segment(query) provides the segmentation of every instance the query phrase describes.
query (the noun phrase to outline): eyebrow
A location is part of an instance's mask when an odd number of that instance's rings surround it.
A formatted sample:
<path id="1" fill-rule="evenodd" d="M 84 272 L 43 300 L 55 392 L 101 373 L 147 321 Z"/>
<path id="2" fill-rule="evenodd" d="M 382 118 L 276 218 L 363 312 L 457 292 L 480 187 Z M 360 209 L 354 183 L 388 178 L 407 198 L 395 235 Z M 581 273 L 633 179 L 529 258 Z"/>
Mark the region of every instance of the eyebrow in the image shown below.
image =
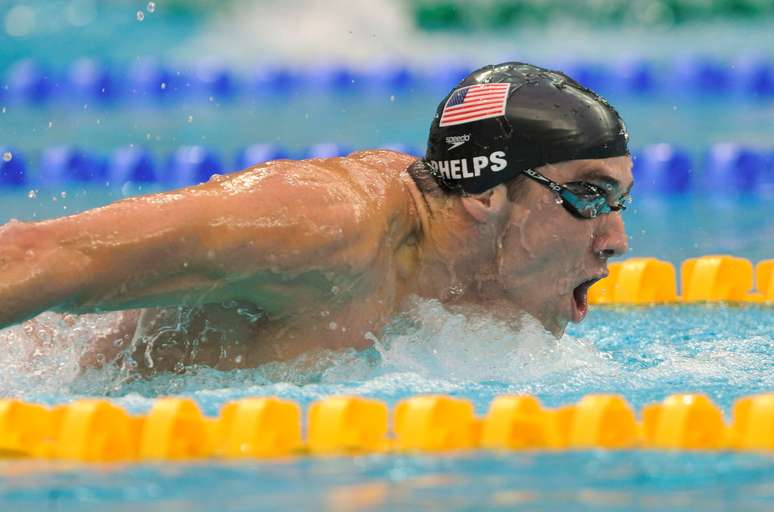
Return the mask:
<path id="1" fill-rule="evenodd" d="M 616 179 L 597 169 L 593 169 L 585 172 L 581 175 L 579 179 L 584 180 L 589 180 L 601 182 L 609 185 L 617 190 L 621 190 L 621 183 Z M 630 193 L 634 184 L 633 181 L 622 195 L 626 195 Z"/>

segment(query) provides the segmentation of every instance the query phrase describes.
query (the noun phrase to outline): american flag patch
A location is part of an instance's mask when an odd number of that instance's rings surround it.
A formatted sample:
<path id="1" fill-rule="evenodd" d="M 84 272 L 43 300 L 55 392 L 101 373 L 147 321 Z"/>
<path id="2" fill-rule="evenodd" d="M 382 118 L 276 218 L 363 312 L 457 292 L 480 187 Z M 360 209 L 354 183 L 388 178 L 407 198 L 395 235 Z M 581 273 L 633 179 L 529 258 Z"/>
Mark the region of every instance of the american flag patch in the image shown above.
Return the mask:
<path id="1" fill-rule="evenodd" d="M 461 88 L 455 91 L 448 99 L 443 109 L 439 125 L 440 127 L 456 125 L 504 115 L 510 83 L 490 83 L 488 84 L 480 84 Z"/>

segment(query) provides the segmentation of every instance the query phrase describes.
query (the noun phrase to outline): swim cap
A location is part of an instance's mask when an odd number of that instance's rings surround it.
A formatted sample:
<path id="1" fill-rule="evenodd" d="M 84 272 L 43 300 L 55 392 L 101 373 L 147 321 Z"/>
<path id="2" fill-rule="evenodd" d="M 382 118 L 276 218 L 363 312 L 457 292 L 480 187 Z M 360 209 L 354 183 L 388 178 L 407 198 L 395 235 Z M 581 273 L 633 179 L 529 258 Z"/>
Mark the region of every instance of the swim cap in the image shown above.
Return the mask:
<path id="1" fill-rule="evenodd" d="M 434 177 L 446 189 L 474 193 L 480 193 L 513 178 L 526 169 L 533 169 L 546 164 L 578 159 L 594 159 L 628 155 L 628 135 L 624 123 L 615 109 L 602 98 L 564 74 L 523 63 L 510 62 L 486 66 L 472 73 L 460 82 L 439 105 L 430 129 L 426 159 Z"/>

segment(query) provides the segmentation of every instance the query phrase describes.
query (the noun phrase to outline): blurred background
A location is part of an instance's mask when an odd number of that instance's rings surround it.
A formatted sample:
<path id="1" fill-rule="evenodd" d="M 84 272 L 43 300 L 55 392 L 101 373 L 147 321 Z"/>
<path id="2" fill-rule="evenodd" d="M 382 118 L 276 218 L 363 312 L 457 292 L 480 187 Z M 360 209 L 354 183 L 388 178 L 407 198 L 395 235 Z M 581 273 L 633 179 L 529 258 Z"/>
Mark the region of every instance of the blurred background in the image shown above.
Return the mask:
<path id="1" fill-rule="evenodd" d="M 517 60 L 562 70 L 607 97 L 626 120 L 635 154 L 635 204 L 627 214 L 633 255 L 651 255 L 674 261 L 701 254 L 725 252 L 758 260 L 774 255 L 774 229 L 769 216 L 774 181 L 774 0 L 378 0 L 192 1 L 0 0 L 0 222 L 10 218 L 37 219 L 71 213 L 129 195 L 205 181 L 212 173 L 237 170 L 268 159 L 336 155 L 360 148 L 389 147 L 421 156 L 436 105 L 461 77 L 484 64 Z"/>

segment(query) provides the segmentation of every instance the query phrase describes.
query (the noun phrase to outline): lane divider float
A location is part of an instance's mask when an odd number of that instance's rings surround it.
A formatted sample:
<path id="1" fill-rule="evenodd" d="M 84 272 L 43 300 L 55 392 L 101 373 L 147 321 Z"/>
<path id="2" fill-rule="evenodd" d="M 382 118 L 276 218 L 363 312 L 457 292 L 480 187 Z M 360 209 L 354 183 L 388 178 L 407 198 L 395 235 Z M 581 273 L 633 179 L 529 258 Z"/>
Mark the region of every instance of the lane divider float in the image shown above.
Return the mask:
<path id="1" fill-rule="evenodd" d="M 748 259 L 727 255 L 709 255 L 696 258 L 690 258 L 683 261 L 680 268 L 680 287 L 682 295 L 678 295 L 675 267 L 669 262 L 650 257 L 640 258 L 630 258 L 621 262 L 615 262 L 608 265 L 609 276 L 594 284 L 589 290 L 588 299 L 590 304 L 603 305 L 641 305 L 725 302 L 730 303 L 774 303 L 774 259 L 762 260 L 754 267 Z"/>
<path id="2" fill-rule="evenodd" d="M 726 423 L 721 409 L 704 394 L 674 394 L 659 403 L 647 404 L 639 416 L 622 396 L 613 394 L 588 394 L 577 403 L 546 409 L 537 398 L 528 395 L 495 397 L 484 417 L 476 417 L 471 401 L 446 395 L 420 395 L 397 402 L 391 417 L 385 401 L 353 396 L 331 396 L 312 403 L 307 410 L 306 436 L 302 435 L 302 409 L 296 402 L 276 397 L 246 398 L 225 404 L 217 417 L 206 417 L 191 398 L 157 398 L 148 414 L 135 416 L 105 399 L 85 399 L 50 408 L 14 399 L 0 399 L 0 458 L 29 458 L 69 460 L 85 462 L 144 461 L 176 461 L 210 459 L 272 459 L 309 455 L 317 456 L 404 453 L 440 453 L 479 450 L 513 451 L 528 450 L 550 451 L 604 449 L 701 450 L 705 451 L 736 450 L 773 452 L 774 448 L 774 392 L 741 397 L 733 405 L 731 423 Z"/>

